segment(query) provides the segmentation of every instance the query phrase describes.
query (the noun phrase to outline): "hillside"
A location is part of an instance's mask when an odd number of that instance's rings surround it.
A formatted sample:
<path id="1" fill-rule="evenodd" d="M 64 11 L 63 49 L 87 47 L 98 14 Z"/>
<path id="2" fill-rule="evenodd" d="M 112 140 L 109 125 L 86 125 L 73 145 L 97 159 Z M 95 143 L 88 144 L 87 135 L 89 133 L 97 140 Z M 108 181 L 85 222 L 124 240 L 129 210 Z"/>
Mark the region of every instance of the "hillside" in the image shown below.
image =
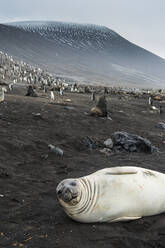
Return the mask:
<path id="1" fill-rule="evenodd" d="M 59 76 L 66 76 L 74 79 L 80 82 L 111 85 L 118 85 L 136 87 L 152 87 L 163 88 L 165 85 L 165 61 L 161 58 L 131 43 L 107 27 L 92 25 L 55 22 L 21 22 L 19 23 L 10 23 L 7 25 L 0 25 L 0 35 L 1 39 L 0 46 L 0 50 L 34 65 L 36 65 L 46 70 Z"/>

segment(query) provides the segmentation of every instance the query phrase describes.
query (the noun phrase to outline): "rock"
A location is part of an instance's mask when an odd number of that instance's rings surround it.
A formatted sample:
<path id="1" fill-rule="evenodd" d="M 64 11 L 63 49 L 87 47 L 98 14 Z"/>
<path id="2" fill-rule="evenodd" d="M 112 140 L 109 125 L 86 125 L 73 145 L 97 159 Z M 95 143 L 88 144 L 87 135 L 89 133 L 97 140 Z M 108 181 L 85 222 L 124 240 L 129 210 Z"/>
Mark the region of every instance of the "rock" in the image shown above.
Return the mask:
<path id="1" fill-rule="evenodd" d="M 48 154 L 44 154 L 42 155 L 41 156 L 42 159 L 47 159 L 48 158 Z"/>
<path id="2" fill-rule="evenodd" d="M 32 113 L 33 117 L 37 119 L 43 119 L 42 115 L 40 114 L 42 113 Z"/>
<path id="3" fill-rule="evenodd" d="M 41 116 L 41 113 L 32 113 L 32 115 L 37 116 L 35 117 Z"/>
<path id="4" fill-rule="evenodd" d="M 69 99 L 65 99 L 64 102 L 71 102 L 73 100 Z"/>
<path id="5" fill-rule="evenodd" d="M 106 118 L 111 121 L 112 121 L 112 118 L 109 116 Z"/>
<path id="6" fill-rule="evenodd" d="M 151 153 L 159 150 L 157 148 L 151 144 L 151 143 L 149 140 L 142 137 L 134 134 L 130 134 L 126 132 L 118 131 L 120 132 L 115 132 L 112 136 L 113 143 L 114 145 L 114 149 L 117 151 L 121 151 L 123 150 L 131 152 L 140 152 Z"/>
<path id="7" fill-rule="evenodd" d="M 111 138 L 108 138 L 108 139 L 104 141 L 104 145 L 108 148 L 112 148 L 113 146 L 113 142 Z"/>
<path id="8" fill-rule="evenodd" d="M 96 145 L 95 140 L 94 142 L 91 138 L 90 139 L 87 135 L 83 140 L 84 145 L 90 149 L 90 150 L 95 149 L 96 149 Z"/>
<path id="9" fill-rule="evenodd" d="M 108 156 L 112 154 L 112 153 L 111 149 L 107 148 L 103 148 L 105 149 L 101 149 L 100 152 L 103 153 Z"/>
<path id="10" fill-rule="evenodd" d="M 165 129 L 165 123 L 163 122 L 158 122 L 155 127 L 163 129 Z"/>
<path id="11" fill-rule="evenodd" d="M 56 153 L 57 156 L 63 156 L 64 152 L 61 148 L 57 147 L 56 147 L 53 145 L 49 144 L 48 147 L 49 148 L 51 152 Z"/>
<path id="12" fill-rule="evenodd" d="M 88 149 L 93 150 L 91 149 L 104 148 L 104 146 L 102 142 L 96 140 L 92 140 L 90 137 L 86 136 L 87 137 L 83 138 L 82 143 L 83 141 L 83 145 L 85 145 Z"/>

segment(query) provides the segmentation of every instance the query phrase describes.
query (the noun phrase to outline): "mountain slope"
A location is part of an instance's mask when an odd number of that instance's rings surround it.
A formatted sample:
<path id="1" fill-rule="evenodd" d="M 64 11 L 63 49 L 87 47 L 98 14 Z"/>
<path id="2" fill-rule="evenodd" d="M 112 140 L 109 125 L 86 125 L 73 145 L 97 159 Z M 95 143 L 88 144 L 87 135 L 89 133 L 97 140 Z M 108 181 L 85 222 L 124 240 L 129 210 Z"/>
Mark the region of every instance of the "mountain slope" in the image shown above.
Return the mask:
<path id="1" fill-rule="evenodd" d="M 19 22 L 17 23 L 10 23 L 7 25 L 0 25 L 0 50 L 7 52 L 12 55 L 29 63 L 35 64 L 57 75 L 65 76 L 69 76 L 81 82 L 94 83 L 102 83 L 112 85 L 123 85 L 137 87 L 165 87 L 165 60 L 131 43 L 113 31 L 108 28 L 94 25 L 78 24 L 55 22 Z"/>

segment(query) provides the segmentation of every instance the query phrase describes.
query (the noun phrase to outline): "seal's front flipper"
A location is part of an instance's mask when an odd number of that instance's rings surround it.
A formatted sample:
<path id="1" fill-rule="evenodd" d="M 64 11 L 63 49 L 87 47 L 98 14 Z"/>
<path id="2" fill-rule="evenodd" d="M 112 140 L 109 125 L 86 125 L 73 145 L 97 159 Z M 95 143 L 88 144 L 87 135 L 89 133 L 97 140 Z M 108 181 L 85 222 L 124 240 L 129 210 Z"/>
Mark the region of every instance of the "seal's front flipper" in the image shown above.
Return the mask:
<path id="1" fill-rule="evenodd" d="M 141 216 L 139 217 L 121 217 L 114 219 L 108 222 L 113 222 L 126 221 L 136 220 L 142 218 Z"/>

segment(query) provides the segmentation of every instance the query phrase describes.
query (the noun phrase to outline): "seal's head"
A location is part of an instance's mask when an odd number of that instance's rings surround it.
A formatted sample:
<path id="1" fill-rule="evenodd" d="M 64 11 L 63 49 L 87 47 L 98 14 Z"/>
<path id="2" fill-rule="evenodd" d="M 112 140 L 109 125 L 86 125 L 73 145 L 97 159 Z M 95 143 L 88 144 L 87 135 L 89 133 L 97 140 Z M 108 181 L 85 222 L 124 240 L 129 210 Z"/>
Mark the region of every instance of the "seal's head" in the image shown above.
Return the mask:
<path id="1" fill-rule="evenodd" d="M 98 195 L 97 184 L 96 186 L 93 180 L 89 180 L 88 177 L 79 177 L 81 178 L 72 179 L 68 179 L 64 180 L 57 185 L 56 191 L 57 197 L 61 206 L 63 207 L 63 209 L 68 216 L 77 221 L 85 222 L 89 222 L 88 219 L 88 210 L 92 211 L 93 206 L 95 206 Z"/>
<path id="2" fill-rule="evenodd" d="M 56 189 L 57 196 L 59 200 L 62 205 L 76 205 L 74 204 L 78 203 L 80 195 L 79 189 L 79 185 L 77 180 L 75 179 L 66 179 L 59 183 Z"/>

